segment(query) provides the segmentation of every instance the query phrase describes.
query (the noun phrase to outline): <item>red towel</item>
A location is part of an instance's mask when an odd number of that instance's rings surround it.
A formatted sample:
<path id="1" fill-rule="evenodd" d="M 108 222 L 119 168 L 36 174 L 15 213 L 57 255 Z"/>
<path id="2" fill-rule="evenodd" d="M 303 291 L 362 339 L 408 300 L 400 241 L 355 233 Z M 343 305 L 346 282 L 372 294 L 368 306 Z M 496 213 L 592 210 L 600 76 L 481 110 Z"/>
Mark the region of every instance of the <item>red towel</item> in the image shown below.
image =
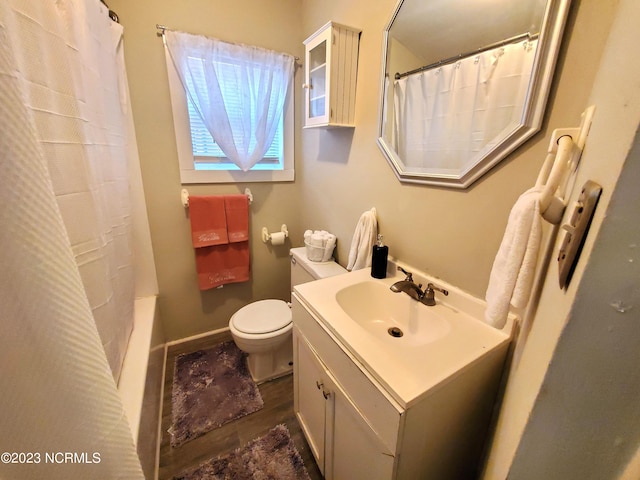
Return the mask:
<path id="1" fill-rule="evenodd" d="M 189 196 L 189 213 L 191 225 L 192 241 L 195 248 L 224 244 L 228 243 L 227 224 L 224 197 L 220 196 Z"/>
<path id="2" fill-rule="evenodd" d="M 226 218 L 228 239 L 229 243 L 243 242 L 249 240 L 249 223 L 248 208 L 249 204 L 247 195 L 239 194 L 237 195 L 228 195 L 224 197 L 224 201 Z"/>
<path id="3" fill-rule="evenodd" d="M 192 238 L 196 256 L 196 268 L 198 276 L 198 282 L 200 290 L 208 290 L 229 283 L 234 283 L 248 281 L 250 277 L 250 268 L 248 200 L 247 195 L 229 195 L 224 196 L 190 197 L 189 202 Z"/>
<path id="4" fill-rule="evenodd" d="M 248 240 L 243 242 L 233 243 L 196 249 L 196 264 L 198 275 L 198 282 L 200 290 L 208 290 L 229 283 L 234 283 L 248 281 L 250 276 L 250 267 L 249 244 Z"/>

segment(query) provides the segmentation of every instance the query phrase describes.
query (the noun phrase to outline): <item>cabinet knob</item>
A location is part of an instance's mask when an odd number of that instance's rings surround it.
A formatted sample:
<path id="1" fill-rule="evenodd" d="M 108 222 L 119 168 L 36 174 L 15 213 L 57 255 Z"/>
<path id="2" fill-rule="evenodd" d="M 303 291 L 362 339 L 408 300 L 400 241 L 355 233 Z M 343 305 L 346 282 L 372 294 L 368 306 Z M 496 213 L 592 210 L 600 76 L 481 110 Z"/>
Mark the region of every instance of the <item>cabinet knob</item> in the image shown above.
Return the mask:
<path id="1" fill-rule="evenodd" d="M 318 389 L 321 389 L 323 385 L 323 383 L 321 383 L 317 381 L 315 382 Z"/>
<path id="2" fill-rule="evenodd" d="M 330 392 L 325 392 L 323 389 L 322 393 L 324 398 L 327 399 L 330 397 Z"/>

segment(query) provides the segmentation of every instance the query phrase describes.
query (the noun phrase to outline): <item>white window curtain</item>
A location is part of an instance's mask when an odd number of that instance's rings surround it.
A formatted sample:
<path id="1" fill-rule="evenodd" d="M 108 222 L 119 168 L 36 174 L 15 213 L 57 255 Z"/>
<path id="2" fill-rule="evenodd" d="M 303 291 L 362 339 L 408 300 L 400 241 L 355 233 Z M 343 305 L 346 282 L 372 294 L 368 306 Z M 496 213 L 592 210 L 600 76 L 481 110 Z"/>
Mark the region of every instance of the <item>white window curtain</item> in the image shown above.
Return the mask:
<path id="1" fill-rule="evenodd" d="M 514 128 L 521 120 L 522 110 L 528 89 L 528 81 L 535 55 L 536 39 L 504 46 L 462 59 L 456 62 L 404 77 L 395 81 L 394 96 L 394 128 L 393 135 L 396 150 L 406 166 L 414 169 L 427 168 L 440 168 L 443 173 L 458 173 L 470 159 L 493 146 L 494 139 Z"/>
<path id="2" fill-rule="evenodd" d="M 247 171 L 263 158 L 271 145 L 281 120 L 288 91 L 294 73 L 294 58 L 290 55 L 256 47 L 229 43 L 199 35 L 194 35 L 182 32 L 165 31 L 166 44 L 187 95 L 197 110 L 213 139 L 228 158 L 243 171 Z"/>

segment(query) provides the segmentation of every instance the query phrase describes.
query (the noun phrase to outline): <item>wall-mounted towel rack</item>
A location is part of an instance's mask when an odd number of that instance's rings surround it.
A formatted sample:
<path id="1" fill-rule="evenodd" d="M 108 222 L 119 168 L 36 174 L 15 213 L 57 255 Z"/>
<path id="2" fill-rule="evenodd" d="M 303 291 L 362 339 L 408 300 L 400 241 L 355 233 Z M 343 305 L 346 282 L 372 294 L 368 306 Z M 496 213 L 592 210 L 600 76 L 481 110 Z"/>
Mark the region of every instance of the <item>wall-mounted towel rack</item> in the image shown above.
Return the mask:
<path id="1" fill-rule="evenodd" d="M 582 113 L 580 126 L 575 128 L 564 128 L 554 130 L 551 139 L 547 155 L 536 182 L 536 186 L 543 187 L 539 200 L 540 213 L 545 220 L 556 225 L 560 223 L 566 206 L 566 198 L 567 186 L 572 174 L 577 168 L 589 131 L 596 106 L 590 106 Z"/>
<path id="2" fill-rule="evenodd" d="M 187 189 L 182 189 L 181 192 L 181 202 L 184 208 L 188 208 L 189 206 L 189 193 Z M 248 199 L 250 205 L 253 201 L 253 196 L 251 191 L 249 188 L 245 188 L 244 193 L 248 198 Z"/>

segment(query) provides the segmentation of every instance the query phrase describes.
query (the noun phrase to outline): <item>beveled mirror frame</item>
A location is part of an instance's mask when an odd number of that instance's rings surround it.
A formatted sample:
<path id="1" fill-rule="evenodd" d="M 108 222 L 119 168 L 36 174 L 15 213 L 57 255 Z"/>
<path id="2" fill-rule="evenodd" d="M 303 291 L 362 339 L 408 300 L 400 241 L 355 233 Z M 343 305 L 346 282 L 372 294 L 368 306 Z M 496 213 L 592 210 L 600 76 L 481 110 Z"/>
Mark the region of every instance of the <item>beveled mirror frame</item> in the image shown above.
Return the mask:
<path id="1" fill-rule="evenodd" d="M 388 50 L 389 31 L 405 0 L 399 0 L 383 34 L 382 69 L 378 118 L 379 125 L 377 143 L 398 178 L 402 182 L 462 189 L 467 188 L 540 130 L 546 106 L 558 54 L 570 5 L 570 0 L 547 0 L 545 11 L 532 71 L 529 90 L 526 97 L 520 124 L 500 142 L 474 163 L 470 165 L 459 175 L 437 173 L 404 171 L 403 163 L 389 143 L 383 138 L 387 81 L 387 76 L 391 75 L 389 83 L 394 74 L 386 71 Z"/>

